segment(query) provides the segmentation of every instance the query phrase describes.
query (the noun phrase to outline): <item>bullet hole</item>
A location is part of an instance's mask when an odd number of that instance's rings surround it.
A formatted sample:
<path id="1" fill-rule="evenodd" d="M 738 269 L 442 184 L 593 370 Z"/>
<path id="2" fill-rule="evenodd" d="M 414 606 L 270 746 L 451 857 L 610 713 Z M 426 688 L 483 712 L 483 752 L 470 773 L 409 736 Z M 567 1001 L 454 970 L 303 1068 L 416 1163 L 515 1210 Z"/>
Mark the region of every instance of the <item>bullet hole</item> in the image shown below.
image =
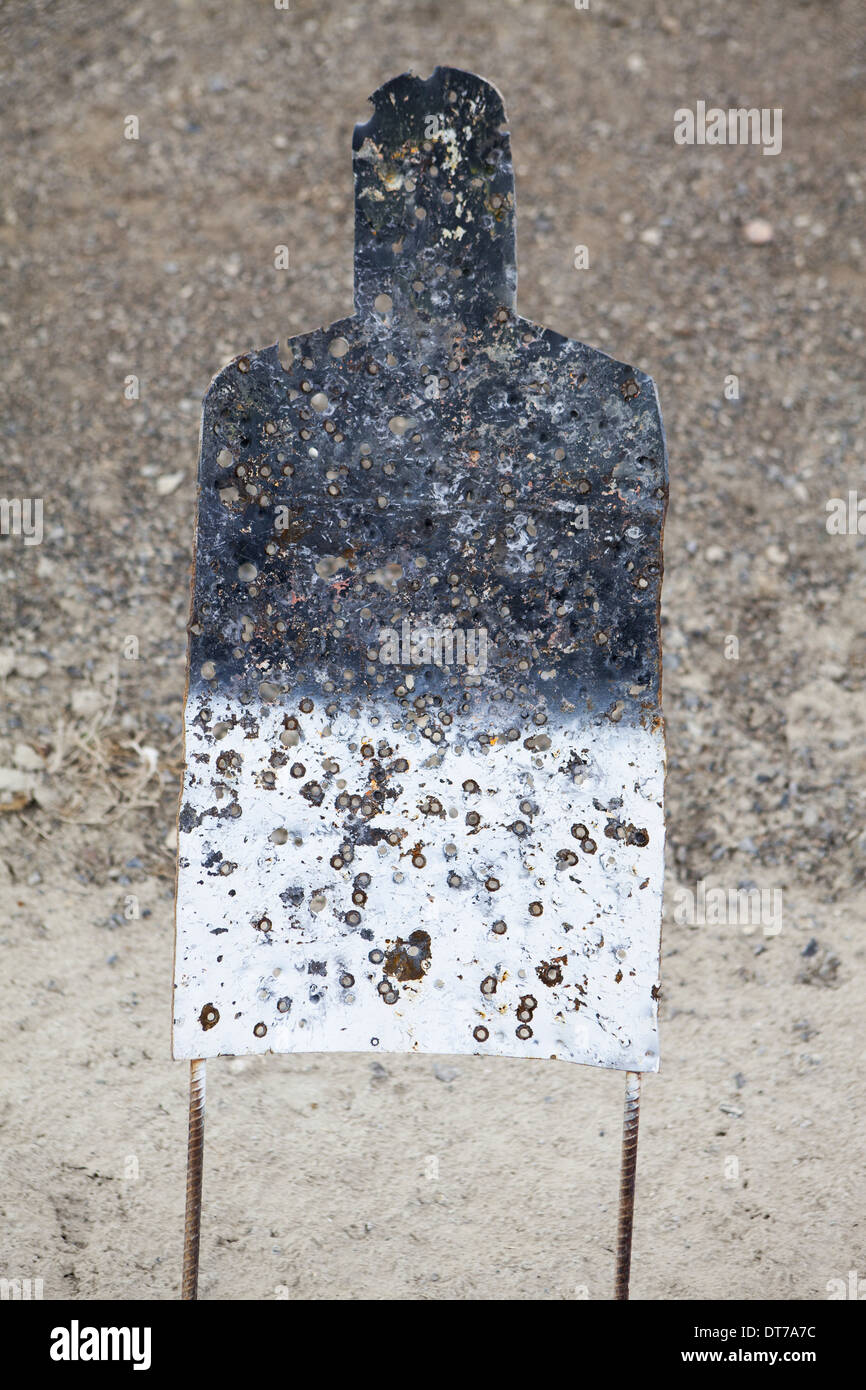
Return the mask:
<path id="1" fill-rule="evenodd" d="M 537 917 L 542 915 L 543 911 L 543 907 L 542 903 L 538 901 L 534 901 L 529 904 L 529 911 L 532 916 Z"/>
<path id="2" fill-rule="evenodd" d="M 476 828 L 480 824 L 481 818 L 479 813 L 473 811 L 468 813 L 465 818 L 466 824 Z"/>
<path id="3" fill-rule="evenodd" d="M 480 987 L 482 994 L 488 995 L 493 995 L 496 991 L 498 982 L 495 976 L 487 976 L 481 983 Z"/>
<path id="4" fill-rule="evenodd" d="M 480 792 L 480 788 L 476 781 L 472 779 L 467 779 L 462 784 L 464 792 L 468 794 L 477 794 Z"/>
<path id="5" fill-rule="evenodd" d="M 277 1005 L 276 1005 L 278 1012 L 283 1013 L 289 1012 L 291 1005 L 291 998 L 284 996 L 277 1000 Z"/>
<path id="6" fill-rule="evenodd" d="M 356 926 L 360 925 L 362 918 L 360 913 L 355 910 L 351 910 L 346 913 L 345 919 L 348 925 L 352 926 Z"/>
<path id="7" fill-rule="evenodd" d="M 269 840 L 275 844 L 285 844 L 288 839 L 288 831 L 282 827 L 277 827 L 269 834 Z"/>
<path id="8" fill-rule="evenodd" d="M 582 842 L 581 847 L 584 851 L 586 853 L 590 855 L 595 853 L 597 849 L 596 842 L 589 837 Z"/>
<path id="9" fill-rule="evenodd" d="M 561 866 L 575 866 L 578 862 L 578 856 L 572 851 L 568 849 L 562 849 L 557 852 L 556 857 Z"/>
<path id="10" fill-rule="evenodd" d="M 214 679 L 216 672 L 215 664 L 211 661 L 207 661 L 202 664 L 200 672 L 203 679 L 208 680 Z"/>
<path id="11" fill-rule="evenodd" d="M 347 972 L 341 975 L 339 980 L 340 986 L 344 989 L 350 989 L 355 983 L 355 977 Z"/>
<path id="12" fill-rule="evenodd" d="M 301 789 L 301 796 L 305 799 L 312 805 L 320 805 L 324 797 L 324 793 L 322 787 L 316 782 L 310 782 Z"/>
<path id="13" fill-rule="evenodd" d="M 230 861 L 224 861 L 220 864 L 219 873 L 222 876 L 230 876 L 237 868 L 237 864 Z"/>
<path id="14" fill-rule="evenodd" d="M 303 778 L 306 774 L 306 766 L 300 763 L 294 763 L 290 769 L 290 774 L 292 778 L 298 779 Z"/>
<path id="15" fill-rule="evenodd" d="M 560 961 L 556 960 L 551 962 L 542 962 L 536 969 L 536 973 L 543 984 L 549 987 L 552 987 L 562 982 L 562 965 Z"/>
<path id="16" fill-rule="evenodd" d="M 269 932 L 272 928 L 272 921 L 266 916 L 264 916 L 254 922 L 256 929 L 265 932 Z"/>
<path id="17" fill-rule="evenodd" d="M 378 949 L 372 949 L 368 955 L 368 960 L 373 964 L 380 964 L 385 958 L 384 953 Z"/>
<path id="18" fill-rule="evenodd" d="M 403 773 L 407 772 L 409 768 L 409 764 L 406 759 L 401 757 L 396 760 L 394 764 L 394 770 L 399 773 Z"/>
<path id="19" fill-rule="evenodd" d="M 501 885 L 499 880 L 492 876 L 485 879 L 485 887 L 489 893 L 498 891 Z"/>
<path id="20" fill-rule="evenodd" d="M 241 564 L 238 568 L 238 578 L 245 583 L 250 583 L 254 581 L 258 574 L 258 568 L 253 564 L 248 562 Z"/>
<path id="21" fill-rule="evenodd" d="M 321 413 L 328 409 L 330 403 L 326 394 L 322 392 L 317 392 L 311 396 L 310 403 L 314 410 Z"/>
<path id="22" fill-rule="evenodd" d="M 331 857 L 330 862 L 331 867 L 337 870 L 341 869 L 344 865 L 344 859 L 338 854 L 336 854 Z"/>
<path id="23" fill-rule="evenodd" d="M 203 1030 L 207 1031 L 213 1027 L 218 1023 L 220 1016 L 218 1009 L 211 1003 L 208 1003 L 203 1006 L 199 1016 L 199 1022 Z"/>
<path id="24" fill-rule="evenodd" d="M 267 1033 L 267 1027 L 264 1022 L 257 1022 L 253 1029 L 254 1035 L 258 1038 L 264 1037 Z"/>
<path id="25" fill-rule="evenodd" d="M 584 840 L 588 835 L 588 831 L 586 826 L 580 823 L 578 823 L 571 826 L 571 833 L 577 840 Z"/>
<path id="26" fill-rule="evenodd" d="M 507 924 L 501 919 L 494 922 L 491 929 L 496 935 L 504 935 L 507 931 Z"/>
<path id="27" fill-rule="evenodd" d="M 373 302 L 373 306 L 376 312 L 383 316 L 389 313 L 393 307 L 393 302 L 391 296 L 384 292 L 377 295 Z"/>
<path id="28" fill-rule="evenodd" d="M 447 881 L 449 887 L 458 888 L 462 885 L 462 877 L 457 873 L 452 871 L 448 876 Z"/>
<path id="29" fill-rule="evenodd" d="M 636 381 L 632 378 L 627 378 L 621 385 L 620 389 L 622 394 L 625 399 L 631 399 L 635 397 L 639 394 L 639 387 Z"/>
<path id="30" fill-rule="evenodd" d="M 537 752 L 543 752 L 548 750 L 551 746 L 551 739 L 545 734 L 540 734 L 530 737 L 524 740 L 524 746 L 528 751 Z"/>
<path id="31" fill-rule="evenodd" d="M 528 1040 L 533 1036 L 533 1032 L 532 1028 L 525 1024 L 522 1024 L 516 1028 L 516 1036 L 521 1040 Z"/>
<path id="32" fill-rule="evenodd" d="M 398 991 L 392 989 L 382 996 L 385 1004 L 392 1005 L 398 1001 L 399 995 Z"/>
<path id="33" fill-rule="evenodd" d="M 355 887 L 362 890 L 368 888 L 371 882 L 371 875 L 365 872 L 360 872 L 356 877 L 354 881 Z"/>
<path id="34" fill-rule="evenodd" d="M 482 1043 L 487 1041 L 489 1036 L 488 1029 L 482 1025 L 477 1025 L 473 1031 L 473 1036 L 476 1041 Z"/>
<path id="35" fill-rule="evenodd" d="M 344 356 L 348 353 L 350 346 L 347 340 L 341 336 L 337 336 L 329 343 L 329 351 L 330 355 L 336 358 L 340 358 Z"/>
<path id="36" fill-rule="evenodd" d="M 301 700 L 299 708 L 304 713 L 311 713 L 314 707 L 313 701 L 307 697 Z"/>
<path id="37" fill-rule="evenodd" d="M 360 889 L 356 889 L 352 894 L 352 901 L 357 906 L 364 906 L 367 901 L 367 896 L 365 892 Z"/>
<path id="38" fill-rule="evenodd" d="M 528 826 L 523 820 L 516 820 L 509 828 L 513 833 L 519 837 L 525 836 L 528 831 Z"/>
<path id="39" fill-rule="evenodd" d="M 412 856 L 412 862 L 413 866 L 420 869 L 426 866 L 426 857 L 421 853 L 417 853 Z"/>

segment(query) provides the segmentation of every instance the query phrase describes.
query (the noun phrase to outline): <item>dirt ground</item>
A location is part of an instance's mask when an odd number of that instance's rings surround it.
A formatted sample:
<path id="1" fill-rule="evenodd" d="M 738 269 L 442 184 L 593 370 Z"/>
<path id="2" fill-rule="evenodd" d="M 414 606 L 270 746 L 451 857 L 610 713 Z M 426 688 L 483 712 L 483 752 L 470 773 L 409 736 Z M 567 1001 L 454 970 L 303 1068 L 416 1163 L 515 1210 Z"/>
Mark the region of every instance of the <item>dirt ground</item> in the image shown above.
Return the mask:
<path id="1" fill-rule="evenodd" d="M 662 1071 L 645 1082 L 632 1294 L 643 1299 L 827 1298 L 827 1281 L 865 1270 L 862 1088 L 851 1051 L 863 1031 L 866 597 L 863 536 L 828 534 L 826 500 L 866 486 L 863 465 L 863 27 L 858 0 L 604 3 L 347 3 L 175 0 L 143 2 L 9 4 L 2 13 L 2 420 L 0 496 L 44 499 L 43 543 L 0 537 L 0 997 L 2 1001 L 0 1275 L 43 1279 L 45 1298 L 177 1298 L 183 1217 L 187 1067 L 169 1059 L 176 807 L 200 400 L 212 375 L 234 354 L 334 320 L 352 309 L 351 135 L 377 85 L 409 67 L 426 77 L 438 62 L 478 71 L 502 90 L 509 114 L 517 181 L 521 313 L 648 370 L 659 385 L 672 474 L 663 602 L 670 842 L 663 958 Z M 210 1299 L 596 1299 L 610 1296 L 623 1076 L 553 1063 L 416 1057 L 300 1056 L 210 1063 L 201 1296 Z M 783 150 L 675 145 L 674 110 L 696 104 L 783 108 Z M 706 884 L 782 891 L 781 931 L 675 921 L 677 891 Z M 289 270 L 273 268 L 278 244 L 289 246 Z M 588 247 L 589 268 L 574 269 L 575 245 Z"/>

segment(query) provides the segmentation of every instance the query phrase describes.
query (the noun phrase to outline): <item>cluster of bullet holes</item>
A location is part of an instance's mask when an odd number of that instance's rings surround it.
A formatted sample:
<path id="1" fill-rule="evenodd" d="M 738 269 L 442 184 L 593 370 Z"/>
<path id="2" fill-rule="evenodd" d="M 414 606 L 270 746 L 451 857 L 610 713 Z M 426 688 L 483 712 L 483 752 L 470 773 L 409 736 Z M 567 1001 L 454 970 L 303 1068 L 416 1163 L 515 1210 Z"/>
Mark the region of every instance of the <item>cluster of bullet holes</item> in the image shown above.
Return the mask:
<path id="1" fill-rule="evenodd" d="M 609 819 L 604 833 L 606 837 L 638 847 L 645 847 L 649 842 L 649 835 L 645 828 L 641 828 L 612 819 Z"/>
<path id="2" fill-rule="evenodd" d="M 587 827 L 580 823 L 571 826 L 571 834 L 579 843 L 581 848 L 585 853 L 590 855 L 595 853 L 597 849 L 596 843 L 590 836 Z"/>
<path id="3" fill-rule="evenodd" d="M 534 1012 L 537 1007 L 537 1000 L 531 995 L 523 995 L 517 1013 L 519 1025 L 516 1029 L 516 1036 L 523 1041 L 530 1039 L 533 1035 L 531 1024 Z"/>

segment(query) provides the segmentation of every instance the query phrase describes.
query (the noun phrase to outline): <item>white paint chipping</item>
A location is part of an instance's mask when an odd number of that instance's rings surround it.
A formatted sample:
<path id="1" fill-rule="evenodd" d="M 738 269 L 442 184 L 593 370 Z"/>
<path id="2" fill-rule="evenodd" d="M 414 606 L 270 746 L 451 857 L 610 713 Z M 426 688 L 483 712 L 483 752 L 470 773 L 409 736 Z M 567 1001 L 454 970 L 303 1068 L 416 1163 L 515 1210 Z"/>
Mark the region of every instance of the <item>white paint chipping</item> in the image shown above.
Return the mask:
<path id="1" fill-rule="evenodd" d="M 545 752 L 526 749 L 522 738 L 480 748 L 464 725 L 444 751 L 397 723 L 385 702 L 328 723 L 321 705 L 308 715 L 276 704 L 257 711 L 254 737 L 238 722 L 250 713 L 211 695 L 208 733 L 195 721 L 200 701 L 189 698 L 182 828 L 193 809 L 200 822 L 179 838 L 174 1056 L 182 1058 L 269 1052 L 406 1051 L 546 1057 L 643 1072 L 658 1070 L 656 1010 L 663 868 L 663 738 L 660 730 L 556 716 L 540 731 L 552 741 Z M 367 823 L 370 830 L 403 833 L 399 843 L 356 845 L 352 862 L 335 869 L 330 861 L 348 839 L 341 828 L 347 813 L 334 808 L 338 794 L 362 796 L 370 787 L 370 765 L 360 746 L 385 742 L 410 768 L 389 781 L 402 792 Z M 382 973 L 390 952 L 417 930 L 430 935 L 430 966 L 417 982 Z M 604 834 L 610 819 L 647 831 L 647 845 L 630 844 Z M 570 832 L 573 824 L 584 824 L 597 850 L 588 854 Z M 371 876 L 362 907 L 351 900 L 358 874 Z M 281 742 L 287 712 L 299 720 L 298 739 Z M 314 782 L 323 789 L 321 805 L 312 805 L 300 792 Z M 561 971 L 562 981 L 547 985 L 537 973 L 546 964 Z M 200 1019 L 206 1004 L 219 1011 L 219 1021 L 205 1030 Z M 526 995 L 537 1001 L 528 1024 L 517 1016 Z M 216 769 L 217 756 L 239 754 L 235 768 Z M 564 769 L 574 752 L 585 762 L 574 777 Z M 576 853 L 577 864 L 562 866 L 557 850 Z M 217 742 L 212 732 L 220 722 L 235 726 Z M 424 814 L 430 796 L 441 804 L 441 814 Z M 517 820 L 529 827 L 522 838 L 509 829 Z M 385 1003 L 385 984 L 398 994 L 395 1003 Z M 287 755 L 286 765 L 273 767 L 273 753 Z M 465 823 L 468 811 L 480 815 L 478 827 Z M 382 951 L 385 962 L 371 963 L 370 951 Z M 478 782 L 479 793 L 463 791 L 468 780 Z M 412 863 L 416 845 L 425 863 Z"/>

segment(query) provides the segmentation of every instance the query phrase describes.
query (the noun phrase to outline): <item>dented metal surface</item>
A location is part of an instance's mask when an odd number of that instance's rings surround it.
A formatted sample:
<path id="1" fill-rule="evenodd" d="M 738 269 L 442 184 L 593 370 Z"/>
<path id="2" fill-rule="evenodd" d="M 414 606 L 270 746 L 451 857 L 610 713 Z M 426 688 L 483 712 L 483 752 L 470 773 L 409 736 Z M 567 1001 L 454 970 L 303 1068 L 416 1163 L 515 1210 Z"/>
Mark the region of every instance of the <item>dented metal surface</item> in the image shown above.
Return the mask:
<path id="1" fill-rule="evenodd" d="M 215 378 L 204 403 L 179 855 L 174 1046 L 178 1058 L 267 1051 L 402 1050 L 554 1057 L 635 1071 L 654 1070 L 664 833 L 658 606 L 666 487 L 665 449 L 655 388 L 646 374 L 517 316 L 513 179 L 504 111 L 497 91 L 474 75 L 441 67 L 427 81 L 404 74 L 375 93 L 373 119 L 355 129 L 356 283 L 354 316 L 235 361 Z"/>

